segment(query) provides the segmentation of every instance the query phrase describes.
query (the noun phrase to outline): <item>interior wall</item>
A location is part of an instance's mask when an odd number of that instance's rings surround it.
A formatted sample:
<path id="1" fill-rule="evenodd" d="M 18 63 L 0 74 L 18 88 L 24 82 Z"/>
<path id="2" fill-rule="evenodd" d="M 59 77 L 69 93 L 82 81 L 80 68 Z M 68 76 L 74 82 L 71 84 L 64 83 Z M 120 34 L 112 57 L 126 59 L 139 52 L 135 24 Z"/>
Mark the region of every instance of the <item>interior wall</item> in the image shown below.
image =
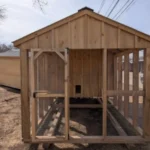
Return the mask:
<path id="1" fill-rule="evenodd" d="M 92 97 L 97 96 L 95 97 L 101 96 L 102 80 L 102 50 L 96 50 L 92 49 L 94 50 L 72 50 L 69 52 L 70 70 L 70 96 L 73 97 Z M 76 87 L 77 85 L 81 86 L 81 92 L 79 93 L 76 92 Z"/>

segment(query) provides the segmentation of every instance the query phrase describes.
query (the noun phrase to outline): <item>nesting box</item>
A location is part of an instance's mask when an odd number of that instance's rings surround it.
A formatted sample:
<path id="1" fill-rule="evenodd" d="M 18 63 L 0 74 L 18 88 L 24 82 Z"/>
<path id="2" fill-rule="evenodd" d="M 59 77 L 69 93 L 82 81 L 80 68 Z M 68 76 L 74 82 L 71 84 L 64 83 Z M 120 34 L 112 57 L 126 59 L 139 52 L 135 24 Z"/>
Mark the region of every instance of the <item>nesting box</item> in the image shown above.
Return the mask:
<path id="1" fill-rule="evenodd" d="M 51 25 L 30 34 L 18 40 L 14 41 L 14 45 L 20 49 L 21 69 L 21 99 L 22 121 L 22 137 L 25 142 L 34 142 L 32 143 L 48 142 L 52 143 L 59 142 L 82 143 L 84 142 L 91 143 L 136 143 L 148 141 L 150 140 L 150 96 L 148 90 L 150 86 L 150 71 L 149 67 L 150 63 L 150 36 L 93 12 L 93 10 L 89 8 L 83 8 L 76 13 Z M 70 108 L 96 108 L 95 110 L 102 108 L 102 127 L 101 125 L 102 134 L 94 136 L 77 136 L 71 135 L 69 130 L 70 126 Z M 43 132 L 43 134 L 39 134 L 39 128 L 45 125 L 44 124 L 45 120 L 50 120 L 49 115 L 52 109 L 63 108 L 64 114 L 64 135 L 55 136 L 51 133 Z M 113 107 L 139 134 L 130 136 L 122 130 L 120 132 L 120 125 L 111 113 L 108 107 Z M 115 127 L 119 134 L 118 136 L 115 135 L 109 136 L 107 130 L 107 117 L 110 117 Z M 72 98 L 81 100 L 84 99 L 96 99 L 100 103 L 92 104 L 73 104 L 68 100 Z M 139 61 L 140 53 L 142 53 L 143 58 L 142 69 L 142 77 L 139 76 Z M 142 104 L 143 113 L 141 117 L 140 115 L 141 121 L 139 124 L 139 104 Z M 129 113 L 130 105 L 132 102 L 132 114 Z M 142 82 L 143 87 L 139 88 L 139 81 Z M 60 112 L 55 116 L 60 117 Z M 56 118 L 55 126 L 58 119 Z"/>

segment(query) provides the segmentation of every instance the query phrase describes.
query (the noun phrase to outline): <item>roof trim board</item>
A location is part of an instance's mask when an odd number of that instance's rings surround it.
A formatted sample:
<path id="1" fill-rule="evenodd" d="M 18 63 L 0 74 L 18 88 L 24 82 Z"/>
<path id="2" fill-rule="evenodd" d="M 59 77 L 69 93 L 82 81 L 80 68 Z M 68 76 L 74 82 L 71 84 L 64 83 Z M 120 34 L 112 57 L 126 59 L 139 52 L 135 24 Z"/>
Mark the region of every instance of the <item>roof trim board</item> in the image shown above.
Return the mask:
<path id="1" fill-rule="evenodd" d="M 13 42 L 16 47 L 20 45 L 20 44 L 30 40 L 31 39 L 32 39 L 49 31 L 62 25 L 72 21 L 81 17 L 85 15 L 87 15 L 103 22 L 118 28 L 127 32 L 131 33 L 144 39 L 148 41 L 150 41 L 150 36 L 142 32 L 130 27 L 115 21 L 98 14 L 90 10 L 85 8 L 85 9 L 81 10 L 83 11 L 78 11 L 78 12 L 72 15 L 58 21 L 50 25 L 36 31 L 15 41 L 13 41 Z"/>

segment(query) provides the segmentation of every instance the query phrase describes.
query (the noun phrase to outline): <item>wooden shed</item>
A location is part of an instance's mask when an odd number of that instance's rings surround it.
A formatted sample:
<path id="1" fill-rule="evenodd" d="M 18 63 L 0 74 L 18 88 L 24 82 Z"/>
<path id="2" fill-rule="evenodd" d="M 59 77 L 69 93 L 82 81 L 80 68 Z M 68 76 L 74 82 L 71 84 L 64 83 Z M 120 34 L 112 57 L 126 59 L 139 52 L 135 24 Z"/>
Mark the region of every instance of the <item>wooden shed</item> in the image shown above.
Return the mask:
<path id="1" fill-rule="evenodd" d="M 150 87 L 150 36 L 136 30 L 93 12 L 92 9 L 86 7 L 81 9 L 76 13 L 57 22 L 39 30 L 13 42 L 16 47 L 20 49 L 21 71 L 21 104 L 22 116 L 22 137 L 25 142 L 40 143 L 48 142 L 53 143 L 57 142 L 78 143 L 137 143 L 150 141 L 150 95 L 148 91 Z M 102 135 L 82 136 L 70 135 L 70 118 L 71 108 L 89 108 L 102 109 Z M 49 115 L 54 109 L 57 110 L 59 108 L 63 108 L 64 114 L 64 133 L 61 135 L 55 135 L 49 131 L 42 134 L 39 133 L 40 128 L 44 129 L 45 121 L 50 120 Z M 109 135 L 107 131 L 107 117 L 111 115 L 110 112 L 109 107 L 115 108 L 124 118 L 138 133 L 130 136 L 120 129 L 120 125 L 115 117 L 110 117 L 120 135 Z M 138 60 L 139 62 L 139 51 L 143 51 L 144 59 L 144 81 L 143 88 L 139 90 Z M 97 99 L 99 103 L 93 104 L 74 104 L 70 103 L 70 98 L 79 99 Z M 133 87 L 130 89 L 129 82 L 129 55 L 133 54 Z M 142 105 L 142 125 L 138 124 L 139 117 L 138 113 L 139 103 L 139 98 L 143 98 Z M 129 110 L 129 105 L 132 100 L 132 117 L 130 117 Z M 58 112 L 54 126 L 55 126 L 60 115 Z M 124 72 L 122 72 L 122 64 L 124 64 Z M 55 131 L 52 127 L 50 130 Z M 31 61 L 29 62 L 29 55 Z M 122 75 L 122 74 L 124 74 L 124 80 Z"/>
<path id="2" fill-rule="evenodd" d="M 10 51 L 0 53 L 0 85 L 2 85 L 18 89 L 20 89 L 20 60 L 19 51 L 12 50 Z"/>

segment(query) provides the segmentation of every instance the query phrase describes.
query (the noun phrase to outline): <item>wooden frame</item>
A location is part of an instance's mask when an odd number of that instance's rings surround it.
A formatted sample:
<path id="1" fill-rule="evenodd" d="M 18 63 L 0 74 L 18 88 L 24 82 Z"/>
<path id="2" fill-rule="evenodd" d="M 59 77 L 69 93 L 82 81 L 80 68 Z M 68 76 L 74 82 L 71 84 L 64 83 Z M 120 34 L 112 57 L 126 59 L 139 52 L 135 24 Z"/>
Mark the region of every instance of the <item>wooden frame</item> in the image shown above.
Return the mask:
<path id="1" fill-rule="evenodd" d="M 68 66 L 69 62 L 68 55 L 68 49 L 62 50 L 61 51 L 61 52 L 64 52 L 64 55 L 61 54 L 60 51 L 59 51 L 53 50 L 41 50 L 40 52 L 40 49 L 31 49 L 31 53 L 30 66 L 31 70 L 30 74 L 31 82 L 31 89 L 30 87 L 31 93 L 31 98 L 30 98 L 32 102 L 32 136 L 32 141 L 36 141 L 38 136 L 36 134 L 37 130 L 37 99 L 35 98 L 50 97 L 64 97 L 65 99 L 65 120 L 66 118 L 65 125 L 65 139 L 67 140 L 69 136 L 69 112 L 68 89 L 69 75 Z M 65 69 L 64 73 L 65 79 L 64 78 L 65 84 L 64 85 L 65 92 L 64 94 L 60 94 L 48 93 L 44 91 L 35 91 L 35 61 L 43 52 L 55 52 L 64 62 Z M 49 137 L 50 140 L 54 138 Z M 37 54 L 36 55 L 33 53 L 37 52 Z"/>
<path id="2" fill-rule="evenodd" d="M 103 78 L 102 101 L 102 105 L 89 104 L 87 105 L 77 105 L 73 104 L 69 105 L 69 54 L 68 49 L 62 50 L 60 51 L 65 53 L 63 54 L 58 51 L 54 50 L 44 50 L 40 53 L 40 49 L 31 49 L 31 60 L 30 64 L 31 70 L 30 74 L 31 80 L 31 92 L 32 110 L 32 131 L 31 140 L 33 143 L 46 142 L 55 142 L 78 143 L 86 142 L 91 143 L 141 143 L 149 141 L 150 132 L 148 126 L 147 118 L 149 117 L 148 111 L 149 107 L 148 108 L 149 98 L 146 90 L 149 85 L 149 70 L 146 66 L 148 66 L 149 62 L 149 49 L 145 50 L 146 56 L 145 61 L 145 81 L 146 79 L 144 90 L 140 90 L 134 86 L 133 90 L 129 90 L 129 81 L 128 77 L 129 71 L 129 63 L 128 65 L 129 57 L 129 53 L 134 50 L 129 49 L 129 51 L 121 52 L 121 55 L 119 54 L 115 55 L 113 59 L 117 59 L 117 55 L 118 56 L 125 55 L 125 60 L 126 60 L 124 69 L 126 77 L 127 82 L 124 86 L 124 90 L 120 89 L 117 90 L 117 88 L 115 85 L 113 90 L 108 90 L 107 85 L 107 55 L 108 49 L 103 49 L 103 56 L 102 60 L 103 64 Z M 35 62 L 38 57 L 45 52 L 55 52 L 64 62 L 64 69 L 65 67 L 64 75 L 64 79 L 65 83 L 64 86 L 65 92 L 60 94 L 61 93 L 51 93 L 48 91 L 35 91 Z M 42 98 L 44 97 L 52 97 L 50 98 L 57 97 L 64 97 L 65 105 L 54 105 L 54 107 L 64 107 L 65 111 L 65 119 L 66 117 L 65 124 L 66 122 L 65 129 L 65 136 L 42 136 L 36 135 L 37 125 L 36 104 L 36 98 Z M 69 108 L 98 108 L 103 107 L 103 123 L 102 136 L 85 136 L 81 137 L 77 136 L 69 136 Z M 118 125 L 116 121 L 109 112 L 108 114 L 107 109 L 109 105 L 107 103 L 108 97 L 116 97 L 119 96 L 125 96 L 124 103 L 124 112 L 120 111 L 121 113 L 135 128 L 141 134 L 145 136 L 145 138 L 138 136 L 128 136 L 122 131 L 118 131 L 123 135 L 119 136 L 107 136 L 107 115 L 112 118 L 113 123 Z M 136 110 L 137 105 L 137 96 L 141 96 L 145 97 L 144 110 L 144 125 L 143 132 L 139 126 L 138 126 L 136 118 L 137 118 L 137 115 L 134 111 L 133 122 L 128 116 L 128 102 L 129 95 L 130 96 L 136 97 L 134 100 L 135 105 L 134 110 Z M 22 51 L 22 55 L 25 59 L 24 61 L 22 58 L 22 65 L 26 65 L 26 69 L 21 70 L 24 72 L 26 71 L 26 74 L 22 74 L 22 76 L 25 75 L 28 77 L 28 51 Z M 26 128 L 26 134 L 23 129 L 23 135 L 25 141 L 26 137 L 30 142 L 30 136 L 29 125 L 29 120 L 27 126 L 23 122 L 23 128 L 27 127 Z M 134 59 L 133 63 L 137 64 L 138 60 L 138 49 L 137 52 L 133 52 L 136 56 Z M 25 78 L 26 80 L 22 79 L 22 85 L 28 89 L 28 82 L 24 82 L 29 78 Z M 137 83 L 138 76 L 134 75 L 134 82 L 138 87 Z M 138 73 L 137 72 L 137 65 L 134 69 L 134 74 Z M 29 117 L 29 112 L 22 109 Z M 26 96 L 30 95 L 26 90 Z M 116 78 L 113 83 L 118 82 Z M 115 106 L 118 110 L 117 104 L 115 102 Z M 114 60 L 114 64 L 118 62 Z M 29 104 L 25 106 L 29 108 Z M 24 93 L 21 95 L 25 97 Z M 36 55 L 33 54 L 37 51 Z M 21 100 L 24 101 L 24 99 Z"/>

